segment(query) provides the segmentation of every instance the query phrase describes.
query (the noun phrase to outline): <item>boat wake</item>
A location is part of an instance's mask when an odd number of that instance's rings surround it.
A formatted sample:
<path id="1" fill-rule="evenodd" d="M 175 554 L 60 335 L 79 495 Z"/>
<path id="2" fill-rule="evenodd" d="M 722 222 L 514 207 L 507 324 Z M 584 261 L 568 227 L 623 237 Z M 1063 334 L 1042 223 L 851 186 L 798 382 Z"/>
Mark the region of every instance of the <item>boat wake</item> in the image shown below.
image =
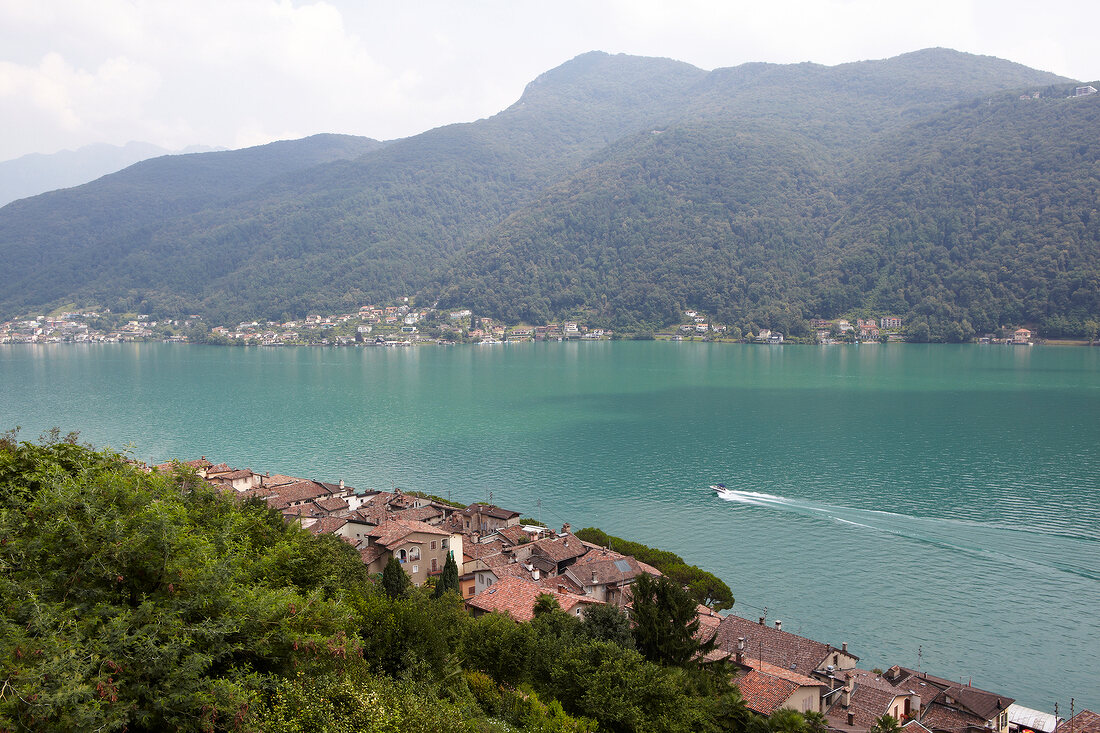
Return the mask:
<path id="1" fill-rule="evenodd" d="M 839 506 L 765 493 L 724 488 L 718 495 L 723 501 L 795 514 L 834 523 L 855 529 L 887 534 L 953 551 L 984 557 L 991 560 L 1049 567 L 1075 576 L 1100 582 L 1100 540 L 1092 537 L 994 526 L 984 523 L 953 519 L 921 517 L 884 511 Z M 1036 542 L 1034 535 L 1043 535 L 1042 542 Z"/>

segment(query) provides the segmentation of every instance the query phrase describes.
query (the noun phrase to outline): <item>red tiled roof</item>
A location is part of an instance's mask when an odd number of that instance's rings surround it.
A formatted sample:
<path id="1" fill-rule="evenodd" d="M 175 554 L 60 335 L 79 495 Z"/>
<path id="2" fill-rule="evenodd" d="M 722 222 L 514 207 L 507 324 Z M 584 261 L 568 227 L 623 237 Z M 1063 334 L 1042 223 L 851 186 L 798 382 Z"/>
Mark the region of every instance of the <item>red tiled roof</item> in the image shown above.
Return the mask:
<path id="1" fill-rule="evenodd" d="M 738 687 L 746 707 L 759 714 L 767 716 L 783 705 L 799 687 L 797 683 L 767 674 L 754 669 L 743 676 L 734 680 L 734 684 Z"/>
<path id="2" fill-rule="evenodd" d="M 725 649 L 737 649 L 737 637 L 746 637 L 745 657 L 769 662 L 788 669 L 793 665 L 798 672 L 808 675 L 825 663 L 832 654 L 845 654 L 854 657 L 850 652 L 845 652 L 822 643 L 733 615 L 728 615 L 721 621 L 717 633 L 717 647 Z"/>
<path id="3" fill-rule="evenodd" d="M 450 537 L 450 533 L 422 522 L 393 519 L 384 521 L 369 531 L 368 536 L 375 538 L 374 544 L 389 547 L 404 541 L 412 534 L 416 533 L 446 536 Z"/>
<path id="4" fill-rule="evenodd" d="M 347 509 L 349 505 L 345 499 L 338 497 L 329 497 L 316 499 L 312 502 L 323 511 L 330 512 L 339 511 Z"/>
<path id="5" fill-rule="evenodd" d="M 582 556 L 589 550 L 579 538 L 571 534 L 538 540 L 533 543 L 533 552 L 557 563 Z"/>
<path id="6" fill-rule="evenodd" d="M 557 600 L 563 611 L 571 614 L 579 604 L 592 605 L 600 602 L 581 596 L 559 593 L 542 587 L 537 583 L 517 577 L 507 577 L 475 596 L 466 600 L 468 606 L 486 612 L 499 612 L 506 613 L 522 623 L 534 619 L 534 605 L 540 595 L 549 594 Z"/>
<path id="7" fill-rule="evenodd" d="M 1060 724 L 1056 729 L 1055 733 L 1100 733 L 1100 714 L 1086 709 L 1075 715 L 1070 719 Z"/>
<path id="8" fill-rule="evenodd" d="M 425 521 L 442 516 L 442 512 L 439 509 L 432 506 L 425 506 L 417 508 L 410 508 L 401 510 L 394 512 L 395 516 L 401 519 L 417 521 Z"/>
<path id="9" fill-rule="evenodd" d="M 284 508 L 294 503 L 312 500 L 319 497 L 328 496 L 328 491 L 315 482 L 306 480 L 273 488 L 274 494 L 268 497 L 268 504 L 274 508 Z"/>
<path id="10" fill-rule="evenodd" d="M 315 535 L 326 534 L 335 532 L 344 526 L 347 522 L 345 518 L 329 517 L 323 517 L 307 528 L 309 532 Z"/>

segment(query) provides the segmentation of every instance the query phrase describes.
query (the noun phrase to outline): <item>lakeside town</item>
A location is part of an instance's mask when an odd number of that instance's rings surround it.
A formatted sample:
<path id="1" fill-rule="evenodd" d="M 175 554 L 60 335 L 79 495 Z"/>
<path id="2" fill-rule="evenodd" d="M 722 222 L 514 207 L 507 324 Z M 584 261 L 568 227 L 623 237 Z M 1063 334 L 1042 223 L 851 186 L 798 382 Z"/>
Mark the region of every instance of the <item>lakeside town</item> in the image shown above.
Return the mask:
<path id="1" fill-rule="evenodd" d="M 394 560 L 416 586 L 435 584 L 450 560 L 458 567 L 458 593 L 471 614 L 503 613 L 522 623 L 534 619 L 538 604 L 550 597 L 562 611 L 581 618 L 594 606 L 609 605 L 626 610 L 632 606 L 632 585 L 641 575 L 662 576 L 661 570 L 609 545 L 587 541 L 566 522 L 558 531 L 518 512 L 488 503 L 463 505 L 417 492 L 360 490 L 345 484 L 236 468 L 202 459 L 165 463 L 145 469 L 160 472 L 183 470 L 241 501 L 261 501 L 313 535 L 331 534 L 355 548 L 369 573 L 380 574 Z M 824 714 L 829 729 L 838 733 L 863 733 L 877 728 L 885 715 L 911 733 L 1100 733 L 1100 714 L 1086 710 L 1039 711 L 1018 705 L 1012 696 L 941 676 L 920 667 L 862 668 L 857 650 L 800 636 L 783 630 L 781 621 L 722 614 L 703 604 L 697 605 L 698 640 L 714 642 L 700 662 L 732 664 L 737 672 L 734 682 L 749 709 L 765 717 L 783 709 Z"/>
<path id="2" fill-rule="evenodd" d="M 750 323 L 740 326 L 718 323 L 711 315 L 690 309 L 683 312 L 682 323 L 653 332 L 624 334 L 571 319 L 542 325 L 510 324 L 472 313 L 470 309 L 445 310 L 414 307 L 404 297 L 399 304 L 362 306 L 356 312 L 325 315 L 311 314 L 301 320 L 240 322 L 234 326 L 208 326 L 197 314 L 183 319 L 156 319 L 146 314 L 116 314 L 91 310 L 61 312 L 54 315 L 39 315 L 0 323 L 0 344 L 159 342 L 269 346 L 384 346 L 449 345 L 462 343 L 489 344 L 543 341 L 639 339 L 768 344 L 872 344 L 930 340 L 927 323 L 917 323 L 912 329 L 898 316 L 809 319 L 802 335 L 794 336 Z M 1023 326 L 1005 326 L 992 333 L 975 334 L 969 324 L 955 324 L 945 341 L 992 344 L 1031 345 L 1039 340 L 1038 333 Z M 1095 334 L 1083 344 L 1095 342 Z"/>

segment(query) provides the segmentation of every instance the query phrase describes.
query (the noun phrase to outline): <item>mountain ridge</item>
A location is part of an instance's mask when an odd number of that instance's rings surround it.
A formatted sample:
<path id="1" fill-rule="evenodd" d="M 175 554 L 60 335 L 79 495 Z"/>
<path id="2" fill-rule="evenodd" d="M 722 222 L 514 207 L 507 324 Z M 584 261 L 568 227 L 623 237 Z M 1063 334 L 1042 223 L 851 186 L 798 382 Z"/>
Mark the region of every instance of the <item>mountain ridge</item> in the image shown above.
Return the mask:
<path id="1" fill-rule="evenodd" d="M 483 314 L 536 320 L 576 312 L 622 328 L 650 327 L 670 320 L 688 304 L 748 325 L 798 326 L 827 305 L 874 308 L 873 292 L 886 281 L 880 272 L 857 293 L 835 272 L 835 264 L 863 245 L 836 239 L 863 179 L 892 154 L 883 145 L 902 146 L 921 136 L 918 126 L 946 112 L 967 120 L 973 105 L 1016 96 L 1041 89 L 1040 108 L 1066 92 L 1069 80 L 1003 60 L 929 48 L 883 61 L 863 61 L 835 66 L 747 64 L 708 72 L 678 61 L 589 52 L 533 79 L 516 102 L 487 119 L 450 126 L 278 172 L 212 203 L 168 208 L 171 180 L 134 192 L 168 214 L 128 224 L 125 213 L 89 214 L 94 202 L 75 203 L 74 196 L 92 196 L 101 212 L 121 207 L 119 179 L 37 204 L 0 209 L 0 254 L 21 266 L 18 281 L 0 285 L 0 313 L 81 300 L 170 314 L 196 312 L 218 321 L 342 310 L 404 294 L 475 307 Z M 193 191 L 180 167 L 163 172 L 197 201 L 210 191 Z M 688 239 L 709 243 L 704 257 L 680 245 Z M 646 291 L 638 303 L 623 295 L 631 289 Z M 1095 245 L 1087 240 L 1076 250 L 1085 258 Z M 1073 319 L 1091 314 L 1091 305 L 1072 311 Z M 632 227 L 632 245 L 618 241 Z M 574 269 L 589 258 L 588 275 Z M 576 263 L 565 252 L 587 252 Z M 78 282 L 70 274 L 75 266 L 85 274 Z M 1031 121 L 1037 132 L 1050 121 Z"/>

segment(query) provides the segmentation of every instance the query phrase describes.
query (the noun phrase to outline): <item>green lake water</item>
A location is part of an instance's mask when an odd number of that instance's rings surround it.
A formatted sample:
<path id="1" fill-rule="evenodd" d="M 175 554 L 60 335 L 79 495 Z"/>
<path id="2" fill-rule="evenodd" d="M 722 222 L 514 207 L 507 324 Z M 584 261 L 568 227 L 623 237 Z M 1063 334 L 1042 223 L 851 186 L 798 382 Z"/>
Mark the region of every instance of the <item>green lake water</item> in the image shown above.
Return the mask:
<path id="1" fill-rule="evenodd" d="M 375 488 L 403 487 L 469 502 L 488 499 L 555 525 L 591 526 L 676 552 L 725 579 L 737 598 L 735 613 L 783 621 L 783 628 L 839 646 L 844 641 L 867 668 L 903 664 L 1000 692 L 1038 709 L 1100 706 L 1100 349 L 984 346 L 779 347 L 627 342 L 600 342 L 388 349 L 242 349 L 161 344 L 0 346 L 0 430 L 22 424 L 27 439 L 56 424 L 98 445 L 127 446 L 141 459 L 194 458 Z M 720 500 L 706 487 L 720 481 L 739 491 L 736 500 Z"/>

